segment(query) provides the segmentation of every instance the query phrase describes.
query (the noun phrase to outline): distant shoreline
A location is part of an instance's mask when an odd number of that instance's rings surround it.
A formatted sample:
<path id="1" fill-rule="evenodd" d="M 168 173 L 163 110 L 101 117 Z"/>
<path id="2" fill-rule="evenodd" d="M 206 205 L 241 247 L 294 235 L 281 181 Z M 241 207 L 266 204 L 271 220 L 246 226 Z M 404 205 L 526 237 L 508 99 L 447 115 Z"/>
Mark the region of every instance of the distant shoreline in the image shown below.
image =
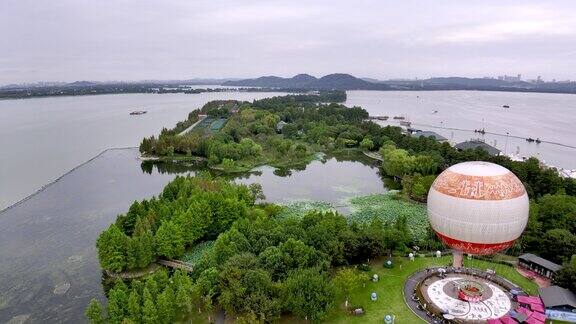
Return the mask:
<path id="1" fill-rule="evenodd" d="M 102 95 L 140 94 L 155 94 L 159 95 L 166 94 L 187 94 L 191 95 L 203 93 L 240 92 L 250 93 L 259 92 L 279 92 L 302 93 L 306 92 L 309 90 L 299 89 L 280 89 L 270 88 L 248 87 L 239 87 L 237 88 L 194 88 L 177 90 L 157 91 L 153 90 L 153 88 L 146 88 L 139 91 L 124 91 L 120 90 L 116 91 L 111 91 L 91 92 L 84 88 L 80 89 L 75 88 L 65 90 L 69 92 L 59 93 L 46 93 L 47 89 L 43 88 L 27 89 L 0 89 L 0 100 L 10 100 L 29 99 L 42 98 L 65 97 L 95 96 Z M 27 91 L 37 91 L 37 93 L 30 93 Z M 54 88 L 50 88 L 50 91 L 56 91 Z M 218 85 L 210 85 L 213 86 L 220 86 Z"/>
<path id="2" fill-rule="evenodd" d="M 265 88 L 249 87 L 247 86 L 236 89 L 230 88 L 221 88 L 193 89 L 200 91 L 194 92 L 179 91 L 169 92 L 160 92 L 162 93 L 148 91 L 132 92 L 112 92 L 90 93 L 64 94 L 51 94 L 16 96 L 11 97 L 3 96 L 4 90 L 0 89 L 0 101 L 10 100 L 33 99 L 64 97 L 79 97 L 86 96 L 136 94 L 197 94 L 211 92 L 244 92 L 248 93 L 255 92 L 276 92 L 303 93 L 317 90 L 313 89 L 302 89 L 280 88 Z M 453 88 L 447 87 L 445 88 L 436 88 L 404 89 L 400 88 L 382 89 L 336 89 L 344 91 L 370 91 L 393 92 L 426 92 L 449 91 L 467 91 L 490 92 L 528 93 L 559 94 L 576 95 L 576 91 L 569 91 L 538 89 L 506 88 Z"/>

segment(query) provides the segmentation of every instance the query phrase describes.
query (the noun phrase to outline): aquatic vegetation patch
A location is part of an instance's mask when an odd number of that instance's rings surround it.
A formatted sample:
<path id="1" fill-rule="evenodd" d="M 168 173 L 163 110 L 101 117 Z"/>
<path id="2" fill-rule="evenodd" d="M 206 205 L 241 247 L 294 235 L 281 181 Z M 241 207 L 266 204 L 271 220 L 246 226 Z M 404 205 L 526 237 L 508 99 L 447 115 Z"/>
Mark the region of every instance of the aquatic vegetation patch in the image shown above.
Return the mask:
<path id="1" fill-rule="evenodd" d="M 196 245 L 185 254 L 180 260 L 188 263 L 193 264 L 197 263 L 205 253 L 210 251 L 212 250 L 214 245 L 214 241 L 206 241 Z"/>
<path id="2" fill-rule="evenodd" d="M 411 236 L 414 241 L 419 241 L 427 237 L 427 233 L 429 226 L 426 209 L 426 205 L 406 200 L 397 194 L 397 192 L 393 191 L 385 194 L 379 194 L 357 197 L 350 199 L 350 207 L 351 213 L 349 216 L 349 220 L 361 223 L 367 223 L 376 218 L 380 219 L 384 223 L 389 222 L 393 222 L 398 218 L 403 216 L 406 218 Z"/>
<path id="3" fill-rule="evenodd" d="M 287 218 L 296 218 L 300 219 L 306 214 L 311 211 L 318 211 L 322 212 L 335 211 L 335 208 L 330 203 L 321 201 L 302 200 L 290 203 L 284 206 L 282 210 L 277 217 L 282 219 Z"/>
<path id="4" fill-rule="evenodd" d="M 315 211 L 324 212 L 340 210 L 349 210 L 347 217 L 350 222 L 355 221 L 359 223 L 369 223 L 375 218 L 379 219 L 384 223 L 396 221 L 397 218 L 402 217 L 406 218 L 408 226 L 412 239 L 417 242 L 426 238 L 428 233 L 429 223 L 427 217 L 426 205 L 419 203 L 407 200 L 399 195 L 397 191 L 392 191 L 387 193 L 355 197 L 342 201 L 341 205 L 335 206 L 327 202 L 306 200 L 296 201 L 285 205 L 281 212 L 278 215 L 279 218 L 295 218 L 299 219 L 311 211 Z"/>

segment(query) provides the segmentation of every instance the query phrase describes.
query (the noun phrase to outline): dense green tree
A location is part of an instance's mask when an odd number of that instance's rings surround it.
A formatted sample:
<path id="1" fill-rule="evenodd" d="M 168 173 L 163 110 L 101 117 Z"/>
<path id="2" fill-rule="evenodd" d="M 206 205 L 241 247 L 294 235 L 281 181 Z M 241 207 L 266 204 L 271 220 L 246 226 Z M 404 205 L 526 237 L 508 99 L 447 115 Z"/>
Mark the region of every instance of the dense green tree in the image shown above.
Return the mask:
<path id="1" fill-rule="evenodd" d="M 349 228 L 345 217 L 336 213 L 328 212 L 324 213 L 320 212 L 310 212 L 304 216 L 301 222 L 301 226 L 305 229 L 306 237 L 305 243 L 313 247 L 320 252 L 329 257 L 333 265 L 343 264 L 346 262 L 344 244 L 344 239 L 348 234 Z"/>
<path id="2" fill-rule="evenodd" d="M 546 232 L 543 236 L 541 242 L 541 249 L 543 257 L 558 263 L 562 263 L 569 260 L 576 250 L 576 235 L 565 229 L 553 229 Z"/>
<path id="3" fill-rule="evenodd" d="M 262 201 L 266 199 L 262 187 L 262 185 L 258 183 L 253 183 L 249 185 L 249 188 L 252 198 L 251 204 L 253 204 L 257 201 Z"/>
<path id="4" fill-rule="evenodd" d="M 538 200 L 539 207 L 538 212 L 538 216 L 539 220 L 545 222 L 544 230 L 556 228 L 562 228 L 572 232 L 572 233 L 576 233 L 576 197 L 570 196 L 563 194 L 557 194 L 555 195 L 546 195 Z"/>
<path id="5" fill-rule="evenodd" d="M 174 217 L 174 221 L 181 227 L 185 244 L 192 244 L 201 238 L 205 236 L 208 229 L 213 220 L 212 219 L 212 213 L 210 204 L 204 199 L 199 198 L 193 200 L 190 202 L 186 211 L 178 214 Z"/>
<path id="6" fill-rule="evenodd" d="M 224 198 L 220 196 L 212 196 L 210 203 L 213 214 L 213 219 L 207 233 L 208 237 L 214 237 L 230 228 L 235 221 L 246 216 L 246 207 L 245 202 L 230 198 Z"/>
<path id="7" fill-rule="evenodd" d="M 231 257 L 236 254 L 246 251 L 250 251 L 250 245 L 248 241 L 244 235 L 235 229 L 231 229 L 231 230 L 220 235 L 216 241 L 214 245 L 214 253 L 215 259 L 218 264 L 222 264 Z"/>
<path id="8" fill-rule="evenodd" d="M 522 251 L 527 251 L 538 252 L 540 248 L 542 236 L 542 223 L 538 219 L 538 213 L 539 207 L 537 203 L 531 199 L 529 207 L 529 218 L 525 229 L 520 239 L 520 246 Z"/>
<path id="9" fill-rule="evenodd" d="M 414 158 L 413 163 L 413 171 L 421 174 L 425 176 L 435 174 L 438 168 L 438 165 L 436 159 L 430 156 L 426 155 L 419 155 Z"/>
<path id="10" fill-rule="evenodd" d="M 159 289 L 158 292 L 162 291 L 164 288 L 168 286 L 170 282 L 170 278 L 168 272 L 165 268 L 163 268 L 156 271 L 153 275 L 154 281 L 156 282 Z"/>
<path id="11" fill-rule="evenodd" d="M 184 252 L 184 241 L 181 229 L 178 225 L 171 221 L 163 221 L 155 235 L 156 251 L 156 255 L 170 259 L 172 259 L 181 256 Z"/>
<path id="12" fill-rule="evenodd" d="M 350 293 L 356 288 L 360 286 L 363 280 L 362 276 L 358 274 L 357 270 L 350 268 L 345 268 L 338 271 L 334 277 L 333 281 L 336 288 L 345 298 L 345 306 L 347 307 L 348 305 Z"/>
<path id="13" fill-rule="evenodd" d="M 393 147 L 386 147 L 381 150 L 381 154 L 383 159 L 382 166 L 383 169 L 388 175 L 400 178 L 407 174 L 411 174 L 413 169 L 414 161 L 414 157 L 410 156 L 406 150 L 401 149 L 397 149 Z"/>
<path id="14" fill-rule="evenodd" d="M 426 202 L 428 192 L 433 183 L 435 179 L 434 175 L 423 176 L 418 173 L 416 173 L 411 176 L 405 176 L 402 180 L 403 193 L 409 197 L 417 201 L 422 202 Z"/>
<path id="15" fill-rule="evenodd" d="M 257 267 L 257 258 L 251 254 L 238 254 L 229 259 L 223 266 L 220 275 L 220 283 L 221 293 L 218 299 L 220 305 L 229 313 L 246 314 L 255 314 L 257 318 L 263 321 L 271 321 L 277 319 L 280 314 L 280 303 L 278 297 L 279 292 L 277 287 L 273 283 L 269 273 Z"/>
<path id="16" fill-rule="evenodd" d="M 127 238 L 126 259 L 126 267 L 128 270 L 132 270 L 138 268 L 138 258 L 139 254 L 140 244 L 139 240 L 136 238 Z"/>
<path id="17" fill-rule="evenodd" d="M 179 313 L 188 314 L 190 313 L 192 309 L 192 305 L 191 292 L 185 287 L 181 286 L 177 286 L 174 303 L 175 309 L 177 309 Z"/>
<path id="18" fill-rule="evenodd" d="M 572 292 L 576 293 L 576 254 L 572 254 L 570 261 L 565 263 L 562 269 L 557 272 L 554 277 L 554 283 L 558 285 L 566 288 L 572 291 Z"/>
<path id="19" fill-rule="evenodd" d="M 291 124 L 286 124 L 282 129 L 282 134 L 287 138 L 291 138 L 291 139 L 299 137 L 298 136 L 298 130 L 299 132 L 298 125 L 297 125 L 290 123 Z"/>
<path id="20" fill-rule="evenodd" d="M 173 301 L 175 297 L 173 292 L 170 286 L 167 286 L 158 296 L 156 306 L 157 310 L 158 318 L 160 322 L 168 324 L 173 322 L 175 318 L 176 314 L 174 307 Z"/>
<path id="21" fill-rule="evenodd" d="M 317 321 L 323 319 L 327 312 L 332 307 L 335 296 L 335 289 L 326 274 L 320 273 L 317 269 L 311 268 L 309 269 L 302 269 L 291 272 L 284 283 L 282 291 L 282 299 L 284 309 L 302 318 Z"/>
<path id="22" fill-rule="evenodd" d="M 129 318 L 136 323 L 139 323 L 141 320 L 141 312 L 140 295 L 137 290 L 133 288 L 130 293 L 128 300 L 128 306 L 127 304 L 128 314 Z"/>
<path id="23" fill-rule="evenodd" d="M 126 253 L 128 238 L 114 223 L 107 230 L 101 233 L 97 240 L 98 256 L 100 263 L 103 269 L 115 272 L 119 272 L 123 270 L 127 267 Z"/>
<path id="24" fill-rule="evenodd" d="M 363 232 L 364 236 L 360 238 L 366 244 L 362 246 L 366 250 L 363 254 L 368 258 L 372 258 L 377 257 L 384 255 L 386 247 L 384 244 L 384 226 L 382 222 L 379 218 L 374 218 L 369 225 L 364 227 Z M 362 261 L 366 261 L 364 258 Z"/>
<path id="25" fill-rule="evenodd" d="M 108 298 L 108 307 L 107 305 L 108 320 L 112 323 L 119 323 L 128 315 L 127 312 L 128 296 L 126 290 L 122 288 L 119 288 L 117 284 L 113 289 L 110 290 Z"/>
<path id="26" fill-rule="evenodd" d="M 371 138 L 367 137 L 365 137 L 360 144 L 360 147 L 365 150 L 369 151 L 373 149 L 374 147 L 374 143 Z"/>
<path id="27" fill-rule="evenodd" d="M 196 282 L 194 288 L 197 294 L 202 297 L 206 297 L 211 299 L 215 296 L 219 294 L 219 271 L 214 267 L 210 267 L 202 272 Z"/>
<path id="28" fill-rule="evenodd" d="M 91 324 L 103 324 L 104 322 L 101 306 L 99 302 L 96 299 L 92 298 L 85 312 L 85 315 L 88 319 Z"/>
<path id="29" fill-rule="evenodd" d="M 144 299 L 142 311 L 142 322 L 146 324 L 155 324 L 159 322 L 159 320 L 155 304 L 153 300 L 150 295 L 151 294 L 144 294 Z"/>
<path id="30" fill-rule="evenodd" d="M 268 246 L 263 252 L 259 254 L 259 261 L 263 269 L 266 269 L 271 275 L 274 280 L 277 280 L 282 277 L 287 273 L 288 266 L 284 262 L 284 254 L 278 247 L 274 246 Z"/>
<path id="31" fill-rule="evenodd" d="M 146 297 L 147 294 L 150 294 L 150 299 L 154 300 L 157 295 L 158 294 L 160 289 L 154 277 L 155 276 L 148 276 L 145 282 L 143 293 L 143 297 Z"/>
<path id="32" fill-rule="evenodd" d="M 133 239 L 137 241 L 138 245 L 137 255 L 136 260 L 137 258 L 137 268 L 143 268 L 147 266 L 152 263 L 155 259 L 155 253 L 154 249 L 155 245 L 154 237 L 149 230 L 141 235 L 133 238 Z"/>

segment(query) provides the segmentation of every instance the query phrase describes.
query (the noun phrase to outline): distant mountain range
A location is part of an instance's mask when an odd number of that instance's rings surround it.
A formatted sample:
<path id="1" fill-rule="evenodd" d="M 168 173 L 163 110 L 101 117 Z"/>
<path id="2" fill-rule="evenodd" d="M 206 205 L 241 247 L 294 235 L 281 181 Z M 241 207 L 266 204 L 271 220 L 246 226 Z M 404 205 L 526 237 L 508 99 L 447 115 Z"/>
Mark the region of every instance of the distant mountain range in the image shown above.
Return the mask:
<path id="1" fill-rule="evenodd" d="M 317 90 L 333 89 L 340 90 L 411 90 L 415 91 L 422 90 L 469 90 L 492 91 L 531 92 L 576 93 L 576 82 L 545 82 L 535 83 L 523 81 L 509 81 L 491 78 L 440 77 L 417 80 L 387 80 L 383 81 L 370 78 L 358 78 L 348 74 L 337 73 L 324 76 L 319 78 L 306 74 L 299 74 L 291 78 L 285 78 L 274 76 L 267 76 L 251 79 L 228 81 L 221 84 L 226 86 L 253 87 L 288 89 Z"/>
<path id="2" fill-rule="evenodd" d="M 389 88 L 387 85 L 378 83 L 369 82 L 365 80 L 346 74 L 336 73 L 338 74 L 330 74 L 319 78 L 306 74 L 299 74 L 291 78 L 285 78 L 273 76 L 265 76 L 254 79 L 250 79 L 224 82 L 222 85 L 227 86 L 252 87 L 266 87 L 290 89 L 308 89 L 321 90 L 326 89 L 349 90 L 385 90 Z"/>
<path id="3" fill-rule="evenodd" d="M 253 79 L 249 79 L 225 82 L 221 85 L 230 86 L 255 87 L 294 88 L 295 89 L 327 89 L 350 90 L 384 90 L 408 88 L 433 88 L 438 87 L 461 88 L 488 87 L 529 87 L 534 84 L 520 81 L 516 82 L 509 82 L 495 79 L 479 78 L 449 77 L 442 77 L 419 80 L 390 80 L 384 81 L 368 78 L 358 78 L 351 75 L 338 73 L 339 74 L 330 74 L 323 77 L 319 78 L 306 74 L 299 74 L 291 78 L 285 78 L 274 76 L 265 76 Z"/>
<path id="4" fill-rule="evenodd" d="M 408 90 L 416 91 L 427 90 L 470 90 L 493 91 L 532 92 L 563 93 L 576 93 L 576 82 L 541 82 L 511 81 L 489 78 L 439 77 L 419 80 L 415 79 L 407 80 L 380 80 L 369 78 L 358 78 L 349 74 L 335 73 L 318 78 L 308 74 L 299 74 L 289 78 L 274 76 L 264 76 L 252 79 L 235 79 L 231 78 L 211 79 L 165 80 L 119 81 L 102 82 L 94 81 L 77 81 L 69 83 L 55 82 L 44 82 L 24 84 L 16 84 L 0 87 L 0 93 L 22 91 L 29 89 L 49 89 L 44 91 L 47 95 L 60 89 L 86 89 L 116 86 L 120 88 L 130 88 L 133 92 L 137 88 L 145 89 L 201 85 L 218 85 L 240 87 L 255 87 L 267 89 L 282 89 L 287 91 L 294 90 L 298 91 L 317 90 Z"/>

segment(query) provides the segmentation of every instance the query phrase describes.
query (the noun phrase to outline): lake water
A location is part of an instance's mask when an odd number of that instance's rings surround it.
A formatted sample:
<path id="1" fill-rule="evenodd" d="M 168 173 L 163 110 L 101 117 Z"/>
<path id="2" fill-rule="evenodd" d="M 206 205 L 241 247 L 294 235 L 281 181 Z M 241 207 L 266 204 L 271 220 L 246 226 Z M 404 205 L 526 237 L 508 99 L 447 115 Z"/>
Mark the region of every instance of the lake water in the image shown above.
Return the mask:
<path id="1" fill-rule="evenodd" d="M 116 147 L 137 146 L 142 137 L 157 134 L 162 127 L 172 127 L 192 110 L 211 100 L 220 99 L 252 100 L 282 94 L 272 93 L 219 92 L 187 95 L 183 94 L 136 94 L 60 97 L 0 101 L 0 210 L 25 197 L 62 174 L 107 148 Z M 576 103 L 576 95 L 462 91 L 400 92 L 361 91 L 348 91 L 347 106 L 360 105 L 374 115 L 407 116 L 416 128 L 433 130 L 456 142 L 480 136 L 469 131 L 450 130 L 445 128 L 479 129 L 524 137 L 529 137 L 576 146 Z M 576 169 L 576 150 L 556 145 L 528 143 L 524 139 L 486 134 L 484 138 L 489 143 L 508 153 L 516 153 L 519 149 L 521 156 L 537 156 L 549 163 L 563 168 Z M 148 114 L 138 116 L 129 116 L 130 111 L 146 109 Z M 503 104 L 511 105 L 510 109 L 501 108 Z"/>
<path id="2" fill-rule="evenodd" d="M 346 106 L 361 106 L 373 115 L 404 116 L 413 123 L 413 128 L 435 131 L 455 143 L 475 138 L 483 138 L 487 143 L 495 146 L 503 152 L 516 154 L 528 157 L 535 156 L 551 165 L 568 169 L 576 169 L 576 149 L 547 143 L 530 143 L 512 136 L 539 138 L 544 141 L 562 143 L 576 148 L 576 95 L 566 94 L 525 93 L 472 91 L 392 91 L 348 91 Z M 488 132 L 499 133 L 504 135 L 477 134 L 472 131 L 453 130 L 449 128 L 468 129 L 484 129 Z M 391 121 L 378 123 L 399 125 Z M 502 105 L 509 105 L 510 109 L 504 109 Z M 507 131 L 510 136 L 506 136 Z"/>
<path id="3" fill-rule="evenodd" d="M 138 146 L 142 137 L 157 134 L 164 127 L 173 127 L 177 122 L 186 118 L 189 112 L 212 100 L 222 99 L 252 100 L 283 94 L 275 93 L 214 92 L 197 94 L 123 94 L 88 96 L 56 97 L 15 100 L 0 100 L 0 210 L 30 194 L 74 167 L 110 147 L 131 147 Z M 129 113 L 135 110 L 147 110 L 148 114 L 130 117 Z"/>
<path id="4" fill-rule="evenodd" d="M 99 233 L 113 222 L 117 214 L 126 212 L 131 202 L 159 194 L 164 186 L 175 175 L 156 168 L 142 168 L 136 149 L 108 150 L 97 158 L 68 174 L 36 195 L 0 214 L 0 322 L 28 318 L 32 322 L 65 322 L 76 323 L 84 321 L 83 312 L 90 299 L 96 297 L 103 299 L 101 280 L 102 274 L 96 257 L 95 242 Z M 243 175 L 235 181 L 243 183 L 261 183 L 268 201 L 285 203 L 297 200 L 322 200 L 341 205 L 348 197 L 386 192 L 377 167 L 341 157 L 314 161 L 303 170 L 294 170 L 289 174 L 276 175 L 273 168 L 263 167 L 252 173 Z M 189 173 L 183 168 L 172 168 L 184 173 Z"/>

